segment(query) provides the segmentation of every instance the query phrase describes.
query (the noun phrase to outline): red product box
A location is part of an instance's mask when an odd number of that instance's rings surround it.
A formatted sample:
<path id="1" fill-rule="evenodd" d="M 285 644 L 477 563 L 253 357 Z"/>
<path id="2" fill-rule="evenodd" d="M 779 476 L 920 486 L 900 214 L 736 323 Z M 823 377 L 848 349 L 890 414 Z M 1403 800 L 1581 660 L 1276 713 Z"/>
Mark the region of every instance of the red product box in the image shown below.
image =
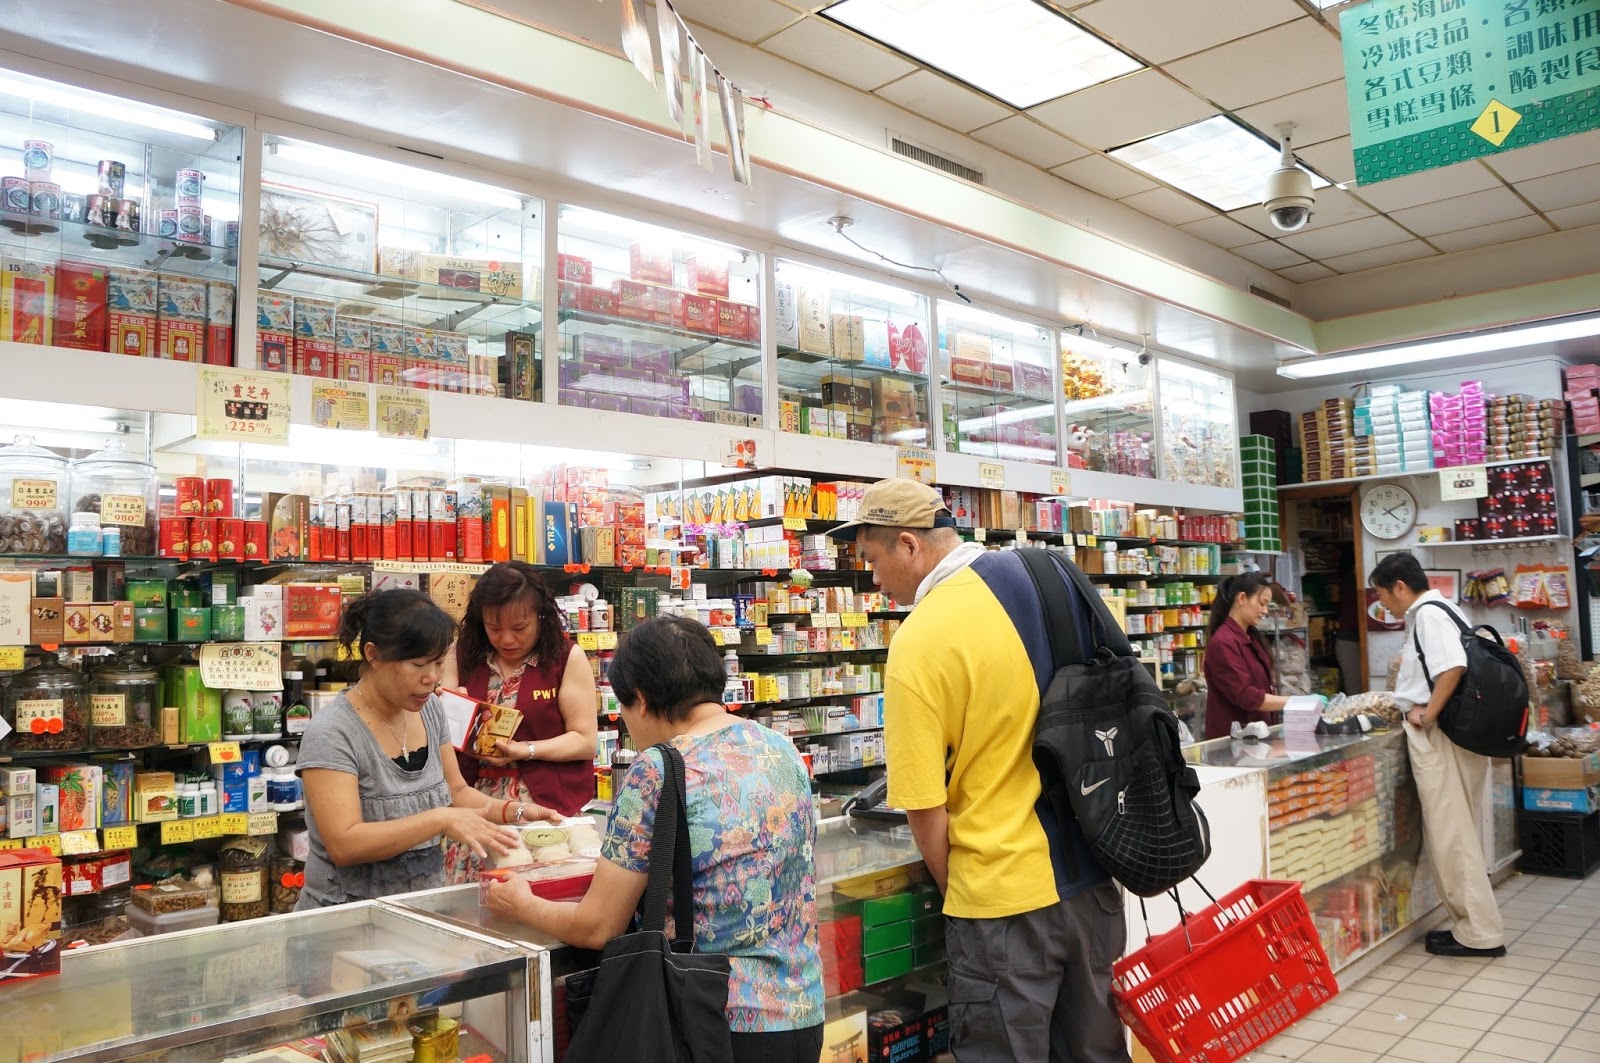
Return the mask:
<path id="1" fill-rule="evenodd" d="M 343 381 L 366 383 L 371 382 L 372 359 L 371 352 L 345 348 L 336 350 L 336 365 L 337 377 Z"/>
<path id="2" fill-rule="evenodd" d="M 56 265 L 13 260 L 6 260 L 0 270 L 0 339 L 17 342 L 48 345 L 52 343 L 54 326 L 52 307 L 54 301 L 56 277 Z"/>
<path id="3" fill-rule="evenodd" d="M 581 309 L 581 296 L 584 285 L 574 281 L 560 280 L 558 284 L 558 308 L 576 310 Z"/>
<path id="4" fill-rule="evenodd" d="M 153 356 L 156 344 L 157 321 L 155 315 L 133 314 L 113 310 L 107 315 L 110 334 L 109 345 L 112 352 L 127 355 L 147 357 Z"/>
<path id="5" fill-rule="evenodd" d="M 481 513 L 474 516 L 457 518 L 457 556 L 462 562 L 479 563 L 485 561 L 485 528 Z"/>
<path id="6" fill-rule="evenodd" d="M 705 262 L 696 257 L 688 260 L 688 284 L 698 294 L 718 297 L 726 299 L 730 294 L 729 283 L 729 266 L 727 260 L 719 263 Z"/>
<path id="7" fill-rule="evenodd" d="M 593 272 L 591 260 L 579 256 L 566 254 L 558 254 L 558 278 L 563 282 L 572 282 L 583 285 L 593 285 Z"/>
<path id="8" fill-rule="evenodd" d="M 62 887 L 64 896 L 79 896 L 99 893 L 109 888 L 127 885 L 131 877 L 131 856 L 125 850 L 63 864 L 62 873 Z"/>
<path id="9" fill-rule="evenodd" d="M 673 282 L 673 256 L 670 247 L 660 244 L 641 242 L 630 246 L 630 277 L 634 280 L 666 285 L 670 286 Z"/>
<path id="10" fill-rule="evenodd" d="M 300 375 L 325 378 L 333 378 L 336 350 L 331 341 L 309 338 L 297 335 L 295 339 L 294 354 L 294 372 Z"/>
<path id="11" fill-rule="evenodd" d="M 997 390 L 1009 392 L 1015 390 L 1015 373 L 1012 366 L 990 363 L 984 366 L 982 383 L 986 386 Z"/>
<path id="12" fill-rule="evenodd" d="M 429 521 L 429 552 L 432 560 L 441 561 L 454 561 L 458 559 L 456 550 L 458 533 L 457 521 Z"/>
<path id="13" fill-rule="evenodd" d="M 107 271 L 99 266 L 62 259 L 56 266 L 57 292 L 54 316 L 54 341 L 56 345 L 79 350 L 106 351 L 109 338 L 107 300 Z"/>
<path id="14" fill-rule="evenodd" d="M 207 365 L 232 366 L 234 362 L 234 335 L 236 302 L 235 291 L 229 283 L 220 281 L 209 281 L 207 285 L 207 304 L 205 349 L 203 359 Z"/>
<path id="15" fill-rule="evenodd" d="M 289 372 L 294 340 L 292 333 L 257 331 L 257 363 L 259 368 L 275 372 Z"/>
<path id="16" fill-rule="evenodd" d="M 740 310 L 742 305 L 719 300 L 716 305 L 716 334 L 725 338 L 743 339 L 748 327 L 748 320 L 741 320 Z M 747 319 L 747 310 L 744 315 Z"/>
<path id="17" fill-rule="evenodd" d="M 861 948 L 862 926 L 859 915 L 819 921 L 819 950 L 821 954 L 825 995 L 831 998 L 859 989 L 862 985 L 864 977 Z"/>
<path id="18" fill-rule="evenodd" d="M 685 294 L 677 308 L 674 324 L 685 331 L 713 334 L 717 332 L 718 308 L 719 300 L 709 296 Z"/>
<path id="19" fill-rule="evenodd" d="M 341 609 L 341 593 L 337 584 L 286 584 L 284 590 L 285 637 L 290 639 L 313 638 L 331 638 L 337 636 Z"/>
<path id="20" fill-rule="evenodd" d="M 616 293 L 611 289 L 589 285 L 580 287 L 578 295 L 579 303 L 577 308 L 583 312 L 612 317 L 619 315 L 619 303 Z"/>
<path id="21" fill-rule="evenodd" d="M 373 354 L 371 358 L 371 379 L 373 383 L 395 387 L 404 386 L 405 357 L 397 354 Z"/>
<path id="22" fill-rule="evenodd" d="M 742 328 L 742 334 L 738 338 L 751 342 L 760 341 L 760 317 L 759 308 L 748 304 L 734 304 L 736 308 L 736 321 Z"/>
<path id="23" fill-rule="evenodd" d="M 165 359 L 184 362 L 201 362 L 204 358 L 206 330 L 207 326 L 204 322 L 163 317 L 159 322 L 157 332 L 158 338 L 156 356 Z"/>
<path id="24" fill-rule="evenodd" d="M 988 363 L 973 359 L 957 357 L 951 357 L 949 361 L 951 378 L 953 382 L 979 385 L 983 384 Z"/>
<path id="25" fill-rule="evenodd" d="M 638 567 L 646 565 L 647 555 L 647 548 L 617 545 L 616 550 L 617 565 L 625 567 L 630 566 Z"/>
<path id="26" fill-rule="evenodd" d="M 654 294 L 656 290 L 652 285 L 636 280 L 620 279 L 613 284 L 617 302 L 616 315 L 627 320 L 650 321 L 654 319 L 656 298 Z"/>
<path id="27" fill-rule="evenodd" d="M 10 981 L 59 974 L 62 950 L 58 947 L 61 925 L 62 863 L 45 849 L 21 849 L 0 852 L 0 928 L 16 933 L 23 939 L 19 948 L 6 945 L 7 974 Z"/>

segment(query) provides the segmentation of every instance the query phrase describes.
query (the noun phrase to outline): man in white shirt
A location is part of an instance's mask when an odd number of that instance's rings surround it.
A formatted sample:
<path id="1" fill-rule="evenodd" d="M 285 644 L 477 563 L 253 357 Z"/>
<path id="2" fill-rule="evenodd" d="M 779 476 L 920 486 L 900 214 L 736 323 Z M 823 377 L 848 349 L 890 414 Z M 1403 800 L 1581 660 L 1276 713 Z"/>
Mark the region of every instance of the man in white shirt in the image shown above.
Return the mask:
<path id="1" fill-rule="evenodd" d="M 1505 955 L 1504 930 L 1487 872 L 1479 830 L 1489 760 L 1455 745 L 1436 724 L 1465 673 L 1467 660 L 1459 628 L 1445 610 L 1461 615 L 1454 605 L 1430 588 L 1420 563 L 1409 553 L 1388 554 L 1374 569 L 1369 580 L 1385 610 L 1405 618 L 1405 643 L 1394 693 L 1404 713 L 1410 761 L 1423 813 L 1424 839 L 1453 928 L 1429 932 L 1426 950 L 1435 955 L 1462 957 L 1496 957 Z"/>

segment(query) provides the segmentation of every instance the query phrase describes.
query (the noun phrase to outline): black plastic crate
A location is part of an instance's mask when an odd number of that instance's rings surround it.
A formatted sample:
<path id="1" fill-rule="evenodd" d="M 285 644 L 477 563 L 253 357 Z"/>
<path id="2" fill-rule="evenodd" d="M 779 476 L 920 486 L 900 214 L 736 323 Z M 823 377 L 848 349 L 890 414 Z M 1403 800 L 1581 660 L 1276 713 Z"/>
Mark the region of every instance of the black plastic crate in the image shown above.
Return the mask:
<path id="1" fill-rule="evenodd" d="M 1518 821 L 1522 852 L 1519 865 L 1525 872 L 1572 878 L 1585 878 L 1600 865 L 1600 811 L 1585 814 L 1518 811 Z"/>

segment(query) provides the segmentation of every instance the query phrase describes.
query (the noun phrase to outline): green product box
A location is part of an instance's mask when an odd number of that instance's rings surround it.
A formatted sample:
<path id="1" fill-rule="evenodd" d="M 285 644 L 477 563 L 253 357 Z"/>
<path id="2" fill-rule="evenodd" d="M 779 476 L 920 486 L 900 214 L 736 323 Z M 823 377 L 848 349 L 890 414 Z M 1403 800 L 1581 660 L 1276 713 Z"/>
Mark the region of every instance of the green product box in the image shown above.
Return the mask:
<path id="1" fill-rule="evenodd" d="M 212 636 L 212 614 L 210 608 L 200 607 L 180 607 L 172 610 L 172 637 L 176 642 L 197 643 L 209 641 Z"/>
<path id="2" fill-rule="evenodd" d="M 908 920 L 864 929 L 862 937 L 862 955 L 877 955 L 912 946 L 915 923 Z"/>
<path id="3" fill-rule="evenodd" d="M 134 642 L 163 642 L 169 639 L 169 623 L 167 610 L 162 607 L 136 607 L 134 611 Z"/>
<path id="4" fill-rule="evenodd" d="M 244 636 L 245 616 L 245 607 L 231 605 L 225 606 L 213 606 L 211 611 L 212 637 L 218 641 L 242 641 Z"/>
<path id="5" fill-rule="evenodd" d="M 205 608 L 207 604 L 203 590 L 193 583 L 185 581 L 174 584 L 169 591 L 169 607 L 175 610 L 187 608 L 192 609 Z"/>
<path id="6" fill-rule="evenodd" d="M 1277 487 L 1275 473 L 1269 472 L 1253 472 L 1247 471 L 1242 474 L 1243 480 L 1243 487 L 1248 490 L 1253 489 L 1261 490 L 1262 489 L 1273 490 Z"/>
<path id="7" fill-rule="evenodd" d="M 914 886 L 910 892 L 913 899 L 914 910 L 912 918 L 919 921 L 942 915 L 943 898 L 936 887 L 930 884 Z M 939 923 L 942 927 L 942 918 Z"/>
<path id="8" fill-rule="evenodd" d="M 914 969 L 921 969 L 946 961 L 946 948 L 945 941 L 942 937 L 936 941 L 915 944 L 912 951 L 912 964 Z"/>
<path id="9" fill-rule="evenodd" d="M 864 929 L 910 920 L 919 913 L 920 904 L 916 893 L 908 890 L 886 896 L 846 902 L 837 906 L 836 910 L 859 916 Z"/>
<path id="10" fill-rule="evenodd" d="M 143 579 L 129 579 L 125 585 L 125 597 L 134 604 L 135 608 L 161 608 L 164 612 L 167 602 L 168 586 L 165 580 Z"/>
<path id="11" fill-rule="evenodd" d="M 619 596 L 617 604 L 616 625 L 619 631 L 629 631 L 647 619 L 655 617 L 658 612 L 659 591 L 653 588 L 624 587 L 619 589 Z"/>
<path id="12" fill-rule="evenodd" d="M 205 605 L 213 607 L 231 606 L 238 601 L 238 572 L 233 569 L 215 569 L 203 574 L 201 587 Z"/>
<path id="13" fill-rule="evenodd" d="M 913 969 L 914 963 L 913 949 L 909 946 L 894 951 L 877 955 L 863 957 L 863 985 L 872 985 L 907 974 Z"/>
<path id="14" fill-rule="evenodd" d="M 923 946 L 934 943 L 943 945 L 946 939 L 945 935 L 946 925 L 944 919 L 942 915 L 916 920 L 913 925 L 913 947 Z"/>
<path id="15" fill-rule="evenodd" d="M 179 710 L 180 741 L 189 744 L 219 741 L 222 735 L 221 692 L 205 687 L 198 665 L 176 665 L 167 670 L 168 704 L 176 706 Z"/>

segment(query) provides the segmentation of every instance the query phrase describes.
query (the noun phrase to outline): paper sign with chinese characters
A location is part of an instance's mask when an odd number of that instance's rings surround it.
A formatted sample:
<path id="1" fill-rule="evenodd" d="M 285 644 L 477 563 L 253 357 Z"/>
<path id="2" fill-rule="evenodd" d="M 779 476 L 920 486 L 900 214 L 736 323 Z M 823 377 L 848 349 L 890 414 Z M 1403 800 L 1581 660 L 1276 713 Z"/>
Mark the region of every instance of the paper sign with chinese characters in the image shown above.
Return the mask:
<path id="1" fill-rule="evenodd" d="M 379 437 L 420 440 L 429 440 L 431 429 L 431 411 L 427 394 L 410 389 L 379 385 L 376 387 L 377 429 Z"/>
<path id="2" fill-rule="evenodd" d="M 1590 0 L 1374 0 L 1346 9 L 1339 17 L 1357 182 L 1364 185 L 1583 132 L 1600 126 L 1600 4 Z"/>
<path id="3" fill-rule="evenodd" d="M 196 438 L 200 440 L 284 445 L 288 443 L 290 416 L 289 379 L 286 375 L 206 366 L 199 370 L 196 416 Z"/>
<path id="4" fill-rule="evenodd" d="M 371 405 L 369 389 L 366 385 L 354 385 L 339 383 L 313 382 L 313 423 L 324 428 L 360 431 L 371 430 Z"/>
<path id="5" fill-rule="evenodd" d="M 207 688 L 225 690 L 273 691 L 282 689 L 281 659 L 281 646 L 276 643 L 207 643 L 200 648 L 199 660 L 202 679 Z"/>

